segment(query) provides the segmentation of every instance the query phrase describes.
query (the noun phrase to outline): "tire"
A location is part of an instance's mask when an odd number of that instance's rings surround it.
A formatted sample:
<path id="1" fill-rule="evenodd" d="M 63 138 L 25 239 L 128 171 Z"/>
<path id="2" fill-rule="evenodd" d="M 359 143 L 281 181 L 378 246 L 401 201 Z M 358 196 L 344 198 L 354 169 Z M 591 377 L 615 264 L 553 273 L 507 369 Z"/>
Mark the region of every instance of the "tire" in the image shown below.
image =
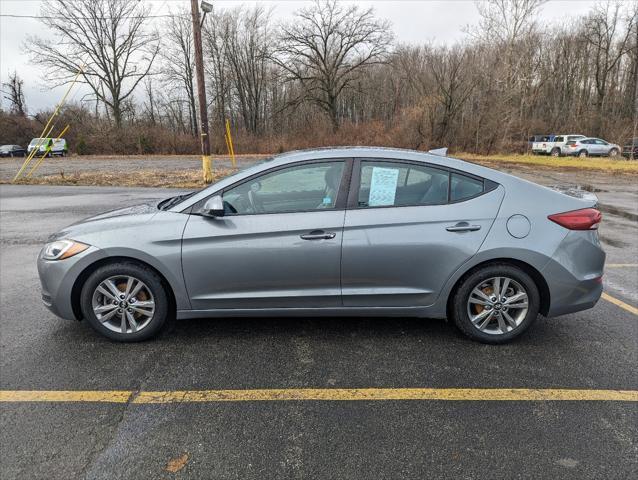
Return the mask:
<path id="1" fill-rule="evenodd" d="M 131 262 L 114 262 L 98 268 L 88 277 L 81 291 L 80 302 L 83 316 L 95 331 L 112 340 L 122 342 L 135 342 L 147 340 L 157 335 L 167 326 L 170 315 L 169 306 L 169 290 L 160 277 L 151 269 L 142 265 Z M 129 277 L 143 284 L 135 294 L 137 283 L 131 283 L 131 297 L 121 299 L 122 303 L 115 307 L 110 304 L 114 302 L 112 290 L 105 287 L 109 281 L 124 295 L 127 286 L 126 282 Z M 112 308 L 101 313 L 96 313 L 94 307 L 96 306 L 103 309 Z M 126 333 L 122 333 L 122 314 L 125 318 Z M 109 297 L 100 293 L 106 288 Z M 114 316 L 106 319 L 113 311 Z M 129 318 L 135 319 L 132 323 Z M 138 312 L 147 312 L 143 314 Z"/>
<path id="2" fill-rule="evenodd" d="M 540 304 L 540 297 L 538 289 L 532 278 L 520 268 L 509 264 L 492 264 L 470 273 L 461 282 L 452 298 L 450 308 L 452 319 L 457 327 L 468 337 L 481 343 L 494 344 L 502 344 L 510 341 L 524 333 L 534 322 L 537 318 Z M 501 278 L 500 288 L 505 287 L 505 279 L 509 280 L 506 294 L 517 295 L 523 291 L 527 296 L 527 307 L 518 308 L 514 305 L 521 305 L 524 300 L 516 300 L 508 305 L 509 299 L 502 303 L 496 302 L 501 306 L 483 306 L 470 302 L 470 294 L 473 299 L 480 298 L 473 292 L 478 289 L 492 299 L 494 291 L 490 292 L 486 286 L 494 286 L 493 279 Z M 481 330 L 480 325 L 484 321 L 488 321 L 487 325 Z M 477 324 L 473 323 L 470 314 L 474 317 Z M 476 321 L 482 314 L 484 319 Z M 505 327 L 503 333 L 501 326 Z"/>
<path id="3" fill-rule="evenodd" d="M 613 158 L 617 157 L 619 153 L 618 149 L 614 148 L 612 149 L 611 149 L 608 155 L 608 156 Z"/>
<path id="4" fill-rule="evenodd" d="M 578 157 L 583 158 L 584 158 L 588 157 L 588 153 L 587 150 L 582 150 L 578 152 Z"/>
<path id="5" fill-rule="evenodd" d="M 561 156 L 561 152 L 560 148 L 553 148 L 550 153 L 551 156 L 554 157 L 559 157 Z"/>

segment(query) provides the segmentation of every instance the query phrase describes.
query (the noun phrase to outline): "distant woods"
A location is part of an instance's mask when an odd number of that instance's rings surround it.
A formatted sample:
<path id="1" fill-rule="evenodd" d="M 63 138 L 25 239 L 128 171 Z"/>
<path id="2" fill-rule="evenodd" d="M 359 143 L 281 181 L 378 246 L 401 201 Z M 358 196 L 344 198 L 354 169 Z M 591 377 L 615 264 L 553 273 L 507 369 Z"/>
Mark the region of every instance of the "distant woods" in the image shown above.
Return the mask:
<path id="1" fill-rule="evenodd" d="M 228 10 L 220 3 L 204 18 L 203 39 L 213 150 L 224 153 L 223 124 L 229 118 L 239 152 L 270 152 L 321 145 L 372 144 L 422 149 L 443 146 L 473 152 L 524 150 L 528 136 L 541 133 L 582 133 L 620 142 L 633 135 L 638 110 L 638 2 L 607 2 L 596 4 L 587 15 L 558 17 L 547 10 L 541 22 L 539 10 L 552 8 L 538 0 L 497 0 L 457 4 L 457 8 L 478 8 L 479 22 L 467 27 L 463 39 L 452 46 L 440 43 L 406 44 L 397 41 L 391 24 L 363 5 L 327 0 L 302 8 L 290 20 L 278 21 L 274 12 L 259 5 Z M 155 15 L 148 3 L 119 0 L 47 0 L 42 7 L 42 24 L 55 33 L 57 42 L 31 36 L 25 46 L 33 63 L 41 66 L 48 86 L 67 83 L 82 62 L 88 65 L 81 78 L 91 93 L 66 108 L 60 122 L 71 123 L 70 148 L 80 153 L 197 153 L 199 144 L 192 30 L 188 10 L 174 8 L 169 15 Z M 3 87 L 5 109 L 0 114 L 3 142 L 26 143 L 46 121 L 46 112 L 27 111 L 19 70 Z"/>

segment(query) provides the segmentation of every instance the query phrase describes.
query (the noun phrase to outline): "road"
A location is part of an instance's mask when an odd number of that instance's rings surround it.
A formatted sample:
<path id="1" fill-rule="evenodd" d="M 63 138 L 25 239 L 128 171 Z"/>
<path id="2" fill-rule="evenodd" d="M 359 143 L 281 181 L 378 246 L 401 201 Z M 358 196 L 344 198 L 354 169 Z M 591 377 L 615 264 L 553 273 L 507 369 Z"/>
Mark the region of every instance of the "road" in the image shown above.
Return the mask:
<path id="1" fill-rule="evenodd" d="M 0 196 L 0 390 L 56 390 L 162 392 L 209 389 L 368 388 L 501 388 L 638 390 L 638 316 L 604 299 L 592 310 L 555 319 L 540 319 L 528 333 L 513 344 L 495 347 L 470 342 L 443 320 L 339 318 L 309 319 L 228 319 L 184 321 L 155 341 L 138 344 L 114 344 L 96 335 L 86 324 L 59 320 L 42 307 L 34 258 L 49 233 L 82 218 L 102 211 L 174 194 L 175 190 L 1 185 Z M 1 403 L 0 469 L 2 479 L 214 478 L 219 479 L 310 478 L 448 478 L 452 479 L 515 478 L 625 479 L 638 473 L 638 402 L 589 401 L 453 401 L 440 400 L 306 401 L 213 401 L 157 404 L 70 402 L 29 403 L 17 402 Z M 606 293 L 626 304 L 638 306 L 638 225 L 631 210 L 636 191 L 610 190 L 615 180 L 600 178 L 601 202 L 617 207 L 617 213 L 606 213 L 601 233 L 610 266 L 605 277 Z"/>

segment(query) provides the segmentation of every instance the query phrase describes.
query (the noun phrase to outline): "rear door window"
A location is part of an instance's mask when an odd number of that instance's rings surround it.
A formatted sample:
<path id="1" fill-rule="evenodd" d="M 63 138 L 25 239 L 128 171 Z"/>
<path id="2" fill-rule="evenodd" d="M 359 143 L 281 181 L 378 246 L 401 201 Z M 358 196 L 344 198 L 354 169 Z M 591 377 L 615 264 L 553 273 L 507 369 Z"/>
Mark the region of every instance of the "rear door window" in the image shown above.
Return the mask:
<path id="1" fill-rule="evenodd" d="M 360 182 L 358 194 L 358 207 L 372 207 L 422 205 L 438 205 L 447 203 L 448 199 L 449 177 L 449 172 L 434 167 L 395 162 L 362 161 L 360 171 Z"/>

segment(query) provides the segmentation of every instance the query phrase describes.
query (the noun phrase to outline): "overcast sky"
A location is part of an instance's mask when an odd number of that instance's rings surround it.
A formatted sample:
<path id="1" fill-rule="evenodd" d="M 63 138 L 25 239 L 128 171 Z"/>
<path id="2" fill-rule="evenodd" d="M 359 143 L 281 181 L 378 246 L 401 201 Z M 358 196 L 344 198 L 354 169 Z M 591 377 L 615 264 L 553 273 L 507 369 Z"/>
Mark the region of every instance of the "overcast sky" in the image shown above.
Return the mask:
<path id="1" fill-rule="evenodd" d="M 378 16 L 391 21 L 397 40 L 401 42 L 418 43 L 429 41 L 440 43 L 451 43 L 464 38 L 463 27 L 479 22 L 475 3 L 471 0 L 394 0 L 356 1 L 363 6 L 373 5 Z M 23 52 L 23 45 L 28 34 L 36 33 L 46 38 L 54 38 L 37 19 L 0 17 L 0 79 L 6 83 L 9 72 L 16 70 L 25 82 L 25 97 L 30 113 L 45 107 L 53 107 L 59 100 L 65 89 L 47 87 L 40 67 L 30 65 L 28 56 Z M 541 21 L 550 23 L 585 14 L 595 2 L 587 0 L 552 0 L 543 6 L 540 16 Z M 40 9 L 40 0 L 0 0 L 0 15 L 37 15 Z M 258 3 L 274 7 L 273 16 L 275 20 L 289 18 L 293 12 L 310 2 L 296 0 L 281 1 L 262 1 Z M 153 14 L 167 13 L 179 5 L 189 6 L 190 0 L 141 0 L 151 4 Z M 232 8 L 243 4 L 249 6 L 256 3 L 226 0 L 212 0 L 216 7 L 221 9 Z M 78 101 L 87 90 L 83 88 L 76 88 L 70 99 Z M 158 22 L 165 20 L 160 18 L 149 21 Z M 7 104 L 3 97 L 2 105 Z"/>

